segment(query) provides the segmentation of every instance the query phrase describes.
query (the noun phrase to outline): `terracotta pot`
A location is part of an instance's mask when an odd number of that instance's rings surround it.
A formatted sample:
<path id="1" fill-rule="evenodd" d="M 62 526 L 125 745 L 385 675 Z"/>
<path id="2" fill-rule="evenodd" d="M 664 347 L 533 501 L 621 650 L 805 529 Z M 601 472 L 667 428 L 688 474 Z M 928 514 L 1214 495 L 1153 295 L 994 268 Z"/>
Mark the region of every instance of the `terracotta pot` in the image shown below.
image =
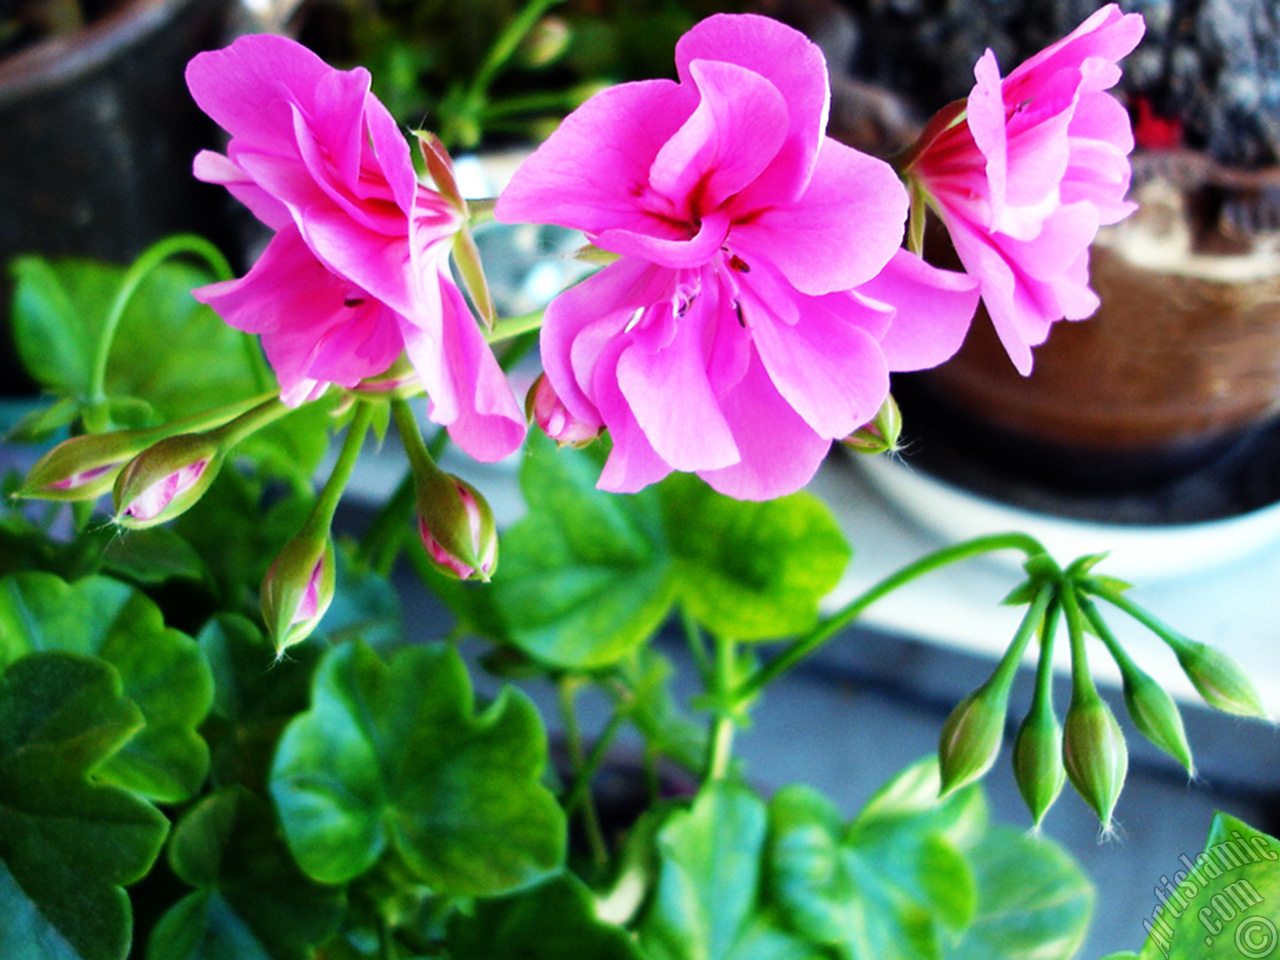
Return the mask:
<path id="1" fill-rule="evenodd" d="M 229 0 L 120 0 L 110 11 L 75 33 L 50 38 L 0 61 L 0 268 L 18 254 L 79 255 L 126 261 L 164 234 L 184 230 L 213 234 L 223 202 L 219 192 L 190 176 L 191 159 L 201 146 L 212 145 L 213 131 L 186 91 L 183 75 L 186 61 L 200 49 L 218 44 L 223 37 Z M 17 375 L 11 346 L 0 342 L 0 392 L 13 392 Z M 8 338 L 8 277 L 0 269 L 0 333 Z"/>
<path id="2" fill-rule="evenodd" d="M 971 455 L 1016 463 L 1016 471 L 1033 480 L 1116 488 L 1167 481 L 1216 459 L 1226 448 L 1272 423 L 1280 412 L 1280 241 L 1273 190 L 1280 191 L 1280 171 L 1241 173 L 1223 170 L 1200 154 L 1172 153 L 1136 157 L 1134 197 L 1142 206 L 1128 221 L 1102 231 L 1091 253 L 1091 281 L 1103 304 L 1088 321 L 1055 323 L 1047 342 L 1036 349 L 1034 373 L 1025 379 L 1012 368 L 983 313 L 958 356 L 942 367 L 903 381 L 907 409 L 928 417 L 942 411 Z"/>

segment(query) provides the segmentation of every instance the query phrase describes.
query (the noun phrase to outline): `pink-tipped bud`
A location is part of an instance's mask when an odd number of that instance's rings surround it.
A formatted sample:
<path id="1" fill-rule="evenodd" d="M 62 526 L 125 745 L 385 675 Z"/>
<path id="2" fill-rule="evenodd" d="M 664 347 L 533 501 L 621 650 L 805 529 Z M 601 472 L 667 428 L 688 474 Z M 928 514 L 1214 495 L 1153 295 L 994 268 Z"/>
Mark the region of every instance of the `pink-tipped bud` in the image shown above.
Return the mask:
<path id="1" fill-rule="evenodd" d="M 865 424 L 840 442 L 845 446 L 856 453 L 871 454 L 893 453 L 900 449 L 899 443 L 902 425 L 901 413 L 892 395 L 887 395 L 884 403 L 874 419 Z"/>
<path id="2" fill-rule="evenodd" d="M 492 512 L 486 500 L 469 483 L 446 474 L 439 474 L 439 481 L 420 483 L 418 490 L 418 522 L 420 536 L 427 553 L 439 570 L 449 576 L 463 580 L 479 579 L 487 581 L 496 567 L 498 540 Z"/>
<path id="3" fill-rule="evenodd" d="M 146 446 L 146 440 L 136 431 L 120 431 L 110 433 L 82 435 L 62 442 L 47 453 L 32 467 L 18 496 L 22 497 L 66 501 L 92 500 L 110 491 L 117 477 L 131 459 Z"/>
<path id="4" fill-rule="evenodd" d="M 212 483 L 221 465 L 222 455 L 217 441 L 203 434 L 184 434 L 159 441 L 131 460 L 117 478 L 113 490 L 116 523 L 127 528 L 140 529 L 163 523 L 175 518 L 197 502 Z"/>
<path id="5" fill-rule="evenodd" d="M 263 583 L 260 598 L 264 621 L 275 643 L 277 653 L 307 638 L 321 621 L 333 598 L 336 580 L 334 551 L 329 538 L 309 535 L 304 533 L 289 542 L 274 561 Z"/>
<path id="6" fill-rule="evenodd" d="M 526 417 L 535 423 L 553 440 L 560 446 L 582 447 L 594 441 L 600 434 L 602 426 L 583 421 L 573 416 L 555 392 L 544 373 L 535 381 L 526 398 Z"/>

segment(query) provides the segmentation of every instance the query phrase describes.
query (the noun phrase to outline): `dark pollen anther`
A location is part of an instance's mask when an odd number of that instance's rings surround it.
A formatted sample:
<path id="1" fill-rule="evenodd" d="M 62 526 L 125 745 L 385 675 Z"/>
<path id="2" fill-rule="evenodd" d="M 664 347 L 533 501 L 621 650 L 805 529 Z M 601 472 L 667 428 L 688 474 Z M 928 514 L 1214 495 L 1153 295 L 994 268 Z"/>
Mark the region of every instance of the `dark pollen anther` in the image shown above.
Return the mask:
<path id="1" fill-rule="evenodd" d="M 728 265 L 734 270 L 741 273 L 746 273 L 750 272 L 750 266 L 737 255 L 735 254 L 729 258 Z"/>
<path id="2" fill-rule="evenodd" d="M 343 301 L 345 307 L 353 308 L 361 305 L 365 302 L 365 298 L 347 298 Z"/>

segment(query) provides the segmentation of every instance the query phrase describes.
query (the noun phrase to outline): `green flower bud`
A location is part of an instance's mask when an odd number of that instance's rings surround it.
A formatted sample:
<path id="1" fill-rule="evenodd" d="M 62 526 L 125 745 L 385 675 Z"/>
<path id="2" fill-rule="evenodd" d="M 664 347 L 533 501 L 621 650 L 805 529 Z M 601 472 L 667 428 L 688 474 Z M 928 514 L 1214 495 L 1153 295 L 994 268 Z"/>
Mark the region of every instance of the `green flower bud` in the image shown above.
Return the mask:
<path id="1" fill-rule="evenodd" d="M 1196 641 L 1185 641 L 1176 647 L 1175 652 L 1184 671 L 1204 700 L 1216 709 L 1239 715 L 1267 719 L 1268 715 L 1255 689 L 1240 665 L 1223 653 Z"/>
<path id="2" fill-rule="evenodd" d="M 549 65 L 561 57 L 568 48 L 573 34 L 568 24 L 563 18 L 555 16 L 544 16 L 531 29 L 521 43 L 517 53 L 521 66 L 528 68 L 537 68 Z"/>
<path id="3" fill-rule="evenodd" d="M 330 537 L 313 535 L 303 532 L 286 545 L 273 563 L 262 585 L 260 599 L 264 621 L 275 643 L 277 654 L 308 637 L 322 619 L 334 596 L 336 562 Z"/>
<path id="4" fill-rule="evenodd" d="M 902 423 L 901 413 L 893 397 L 890 393 L 886 398 L 875 418 L 840 441 L 843 445 L 857 453 L 872 454 L 892 453 L 898 450 Z"/>
<path id="5" fill-rule="evenodd" d="M 196 503 L 211 484 L 221 466 L 223 455 L 218 441 L 208 434 L 182 434 L 156 442 L 130 461 L 117 478 L 113 490 L 116 523 L 130 529 L 142 529 L 174 519 Z"/>
<path id="6" fill-rule="evenodd" d="M 1002 741 L 1008 692 L 988 682 L 964 698 L 954 709 L 946 721 L 940 737 L 939 754 L 942 787 L 940 795 L 944 796 L 981 778 L 996 761 Z"/>
<path id="7" fill-rule="evenodd" d="M 440 571 L 451 577 L 464 580 L 479 579 L 487 581 L 496 567 L 498 540 L 492 512 L 484 497 L 470 484 L 448 474 L 439 472 L 431 477 L 418 477 L 417 502 L 419 533 L 428 555 Z"/>
<path id="8" fill-rule="evenodd" d="M 1067 774 L 1075 788 L 1096 813 L 1105 828 L 1109 828 L 1112 812 L 1122 789 L 1127 772 L 1128 755 L 1124 736 L 1112 712 L 1105 702 L 1095 693 L 1091 696 L 1073 698 L 1065 719 L 1063 738 L 1063 758 Z"/>
<path id="9" fill-rule="evenodd" d="M 1022 722 L 1016 737 L 1013 749 L 1013 769 L 1020 792 L 1038 826 L 1061 792 L 1066 776 L 1062 755 L 1062 730 L 1051 708 L 1038 699 Z"/>
<path id="10" fill-rule="evenodd" d="M 1179 710 L 1169 694 L 1151 677 L 1135 667 L 1127 665 L 1123 672 L 1124 696 L 1129 715 L 1140 732 L 1158 747 L 1178 760 L 1188 771 L 1192 772 L 1192 754 Z"/>
<path id="11" fill-rule="evenodd" d="M 127 463 L 148 445 L 147 433 L 136 431 L 119 431 L 78 436 L 62 442 L 47 453 L 32 467 L 18 496 L 22 497 L 66 501 L 93 500 L 111 490 L 116 479 Z"/>

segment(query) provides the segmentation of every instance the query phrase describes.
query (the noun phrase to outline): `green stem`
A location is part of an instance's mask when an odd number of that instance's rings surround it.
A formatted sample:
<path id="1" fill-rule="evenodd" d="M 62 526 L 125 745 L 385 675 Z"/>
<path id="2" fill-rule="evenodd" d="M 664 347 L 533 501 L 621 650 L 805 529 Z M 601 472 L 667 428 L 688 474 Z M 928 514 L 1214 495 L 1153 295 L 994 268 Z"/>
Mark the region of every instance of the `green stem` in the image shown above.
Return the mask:
<path id="1" fill-rule="evenodd" d="M 523 334 L 538 330 L 542 326 L 544 310 L 540 309 L 532 312 L 514 317 L 498 319 L 490 330 L 486 331 L 486 340 L 492 344 L 515 338 Z"/>
<path id="2" fill-rule="evenodd" d="M 507 25 L 488 52 L 484 61 L 468 86 L 468 99 L 473 102 L 483 102 L 484 95 L 498 71 L 504 66 L 530 31 L 547 10 L 563 0 L 531 0 Z"/>
<path id="3" fill-rule="evenodd" d="M 804 659 L 856 619 L 871 604 L 915 579 L 948 565 L 980 555 L 1006 549 L 1017 549 L 1030 556 L 1046 553 L 1043 544 L 1024 533 L 1007 533 L 980 537 L 949 546 L 919 559 L 884 578 L 820 623 L 808 634 L 794 641 L 777 656 L 757 669 L 739 688 L 737 699 L 745 701 Z"/>
<path id="4" fill-rule="evenodd" d="M 570 89 L 512 96 L 488 103 L 482 111 L 481 116 L 487 128 L 494 121 L 500 121 L 511 117 L 534 112 L 560 112 L 576 107 L 583 98 L 583 94 L 577 89 Z"/>
<path id="5" fill-rule="evenodd" d="M 143 252 L 127 269 L 120 287 L 107 312 L 92 365 L 89 386 L 89 398 L 91 405 L 106 401 L 105 384 L 109 356 L 120 321 L 131 299 L 143 280 L 166 259 L 181 254 L 193 255 L 205 261 L 219 281 L 232 279 L 234 275 L 228 262 L 215 245 L 201 237 L 191 234 L 179 234 L 162 239 Z"/>
<path id="6" fill-rule="evenodd" d="M 591 785 L 616 737 L 627 718 L 627 711 L 623 709 L 615 709 L 608 722 L 583 760 L 563 804 L 566 814 L 572 813 L 580 803 L 594 806 L 590 791 Z"/>
<path id="7" fill-rule="evenodd" d="M 580 680 L 572 675 L 563 675 L 556 686 L 570 761 L 574 774 L 574 787 L 564 805 L 567 817 L 571 811 L 570 800 L 575 806 L 581 802 L 583 824 L 594 862 L 599 866 L 607 863 L 608 853 L 596 809 L 589 788 L 590 783 L 581 730 L 576 711 L 576 695 Z M 579 791 L 575 797 L 574 791 Z"/>
<path id="8" fill-rule="evenodd" d="M 1074 585 L 1067 582 L 1060 591 L 1060 595 L 1066 619 L 1071 650 L 1072 665 L 1073 702 L 1084 703 L 1099 698 L 1088 664 L 1083 617 L 1081 613 Z"/>
<path id="9" fill-rule="evenodd" d="M 273 397 L 213 431 L 221 445 L 226 449 L 233 447 L 249 436 L 292 412 L 294 408 L 289 407 L 277 398 Z"/>
<path id="10" fill-rule="evenodd" d="M 415 503 L 415 487 L 412 470 L 406 470 L 404 476 L 389 499 L 384 503 L 361 539 L 359 551 L 361 558 L 376 572 L 385 577 L 390 575 L 401 547 L 412 516 Z"/>
<path id="11" fill-rule="evenodd" d="M 735 728 L 735 723 L 730 702 L 732 696 L 735 705 L 745 701 L 744 697 L 734 695 L 733 690 L 736 668 L 736 646 L 733 641 L 714 637 L 714 668 L 712 693 L 717 702 L 717 712 L 713 722 L 708 752 L 705 781 L 723 780 L 729 772 Z"/>
<path id="12" fill-rule="evenodd" d="M 333 518 L 342 495 L 349 481 L 363 446 L 364 440 L 372 419 L 372 403 L 357 401 L 353 419 L 349 426 L 335 466 L 318 497 L 306 525 L 327 531 L 331 527 Z"/>
<path id="13" fill-rule="evenodd" d="M 1176 653 L 1185 649 L 1192 643 L 1190 639 L 1126 597 L 1123 593 L 1094 578 L 1085 578 L 1080 584 L 1083 590 L 1107 602 L 1129 615 L 1158 636 Z"/>
<path id="14" fill-rule="evenodd" d="M 1044 621 L 1046 614 L 1057 593 L 1054 584 L 1046 583 L 1040 586 L 1013 640 L 998 664 L 989 683 L 994 684 L 1006 690 L 1010 688 L 1031 638 Z"/>
<path id="15" fill-rule="evenodd" d="M 709 687 L 712 681 L 712 669 L 701 630 L 696 619 L 686 607 L 681 604 L 680 611 L 680 618 L 687 645 L 705 687 Z"/>
<path id="16" fill-rule="evenodd" d="M 443 473 L 435 462 L 423 439 L 418 422 L 407 401 L 400 399 L 391 400 L 392 415 L 414 475 L 419 483 L 427 478 L 437 477 Z"/>
<path id="17" fill-rule="evenodd" d="M 1044 617 L 1040 644 L 1041 648 L 1035 681 L 1034 701 L 1045 705 L 1045 709 L 1052 710 L 1052 698 L 1053 666 L 1052 659 L 1060 607 L 1055 596 Z"/>

